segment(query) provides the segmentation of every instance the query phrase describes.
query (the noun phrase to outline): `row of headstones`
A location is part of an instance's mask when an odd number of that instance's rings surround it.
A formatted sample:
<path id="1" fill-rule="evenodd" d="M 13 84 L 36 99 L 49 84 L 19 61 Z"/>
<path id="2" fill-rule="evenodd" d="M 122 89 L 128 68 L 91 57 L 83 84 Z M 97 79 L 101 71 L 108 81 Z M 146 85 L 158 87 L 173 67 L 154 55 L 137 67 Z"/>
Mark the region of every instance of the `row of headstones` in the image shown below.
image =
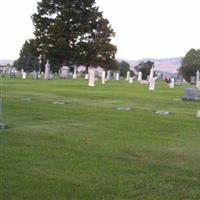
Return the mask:
<path id="1" fill-rule="evenodd" d="M 152 68 L 150 72 L 149 79 L 147 82 L 149 85 L 149 90 L 154 91 L 155 89 L 155 85 L 156 77 L 154 77 L 154 68 Z M 94 87 L 95 85 L 95 71 L 92 67 L 89 71 L 89 75 L 87 75 L 86 74 L 85 79 L 89 79 L 88 85 Z M 107 79 L 106 77 L 106 73 L 107 72 L 103 71 L 102 72 L 101 78 L 102 84 L 105 84 L 105 81 L 110 79 L 110 72 L 108 69 L 107 75 Z M 128 83 L 133 83 L 133 77 L 130 77 L 130 71 L 127 72 L 126 80 L 130 82 Z M 115 80 L 120 80 L 120 76 L 119 72 L 115 72 L 114 75 Z M 143 73 L 139 72 L 138 77 L 138 82 L 139 80 L 142 84 L 142 74 Z M 171 85 L 170 86 L 172 89 L 174 86 L 174 80 L 173 80 Z"/>

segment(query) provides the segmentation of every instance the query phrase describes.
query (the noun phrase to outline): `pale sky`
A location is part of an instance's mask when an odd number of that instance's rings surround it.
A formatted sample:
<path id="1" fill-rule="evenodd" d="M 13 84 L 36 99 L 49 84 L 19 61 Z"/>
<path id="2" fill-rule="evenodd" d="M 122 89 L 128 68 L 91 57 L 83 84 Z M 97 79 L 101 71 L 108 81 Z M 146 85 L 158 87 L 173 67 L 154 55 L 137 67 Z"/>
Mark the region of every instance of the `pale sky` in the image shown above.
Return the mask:
<path id="1" fill-rule="evenodd" d="M 200 0 L 96 0 L 97 4 L 103 12 L 105 17 L 109 20 L 112 27 L 116 33 L 116 37 L 113 39 L 113 43 L 118 46 L 117 58 L 130 59 L 134 60 L 144 58 L 163 58 L 180 56 L 184 56 L 186 52 L 192 48 L 200 48 Z M 0 0 L 0 58 L 9 59 L 14 59 L 18 58 L 20 49 L 25 41 L 33 37 L 33 25 L 30 17 L 36 10 L 36 4 L 37 0 Z"/>

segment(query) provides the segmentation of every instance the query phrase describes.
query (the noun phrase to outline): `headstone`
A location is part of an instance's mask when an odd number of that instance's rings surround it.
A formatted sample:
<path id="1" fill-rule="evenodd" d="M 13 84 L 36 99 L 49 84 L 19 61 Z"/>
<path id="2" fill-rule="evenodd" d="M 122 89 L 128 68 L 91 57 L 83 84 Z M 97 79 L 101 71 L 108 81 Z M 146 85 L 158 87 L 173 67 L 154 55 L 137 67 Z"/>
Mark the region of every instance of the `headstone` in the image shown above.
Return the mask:
<path id="1" fill-rule="evenodd" d="M 156 78 L 154 77 L 155 78 L 151 78 L 149 81 L 149 89 L 150 91 L 154 91 L 155 89 L 155 84 Z"/>
<path id="2" fill-rule="evenodd" d="M 182 96 L 182 100 L 190 101 L 194 101 L 199 100 L 198 96 L 198 92 L 196 88 L 185 88 L 185 93 L 183 98 Z"/>
<path id="3" fill-rule="evenodd" d="M 199 118 L 200 118 L 200 110 L 197 110 L 197 112 L 196 117 Z"/>
<path id="4" fill-rule="evenodd" d="M 130 76 L 129 81 L 130 84 L 133 83 L 133 77 L 131 77 Z"/>
<path id="5" fill-rule="evenodd" d="M 175 83 L 174 78 L 171 78 L 171 80 L 169 84 L 169 88 L 174 88 L 174 81 Z"/>
<path id="6" fill-rule="evenodd" d="M 16 76 L 17 71 L 15 67 L 12 67 L 10 71 L 10 77 L 15 78 Z"/>
<path id="7" fill-rule="evenodd" d="M 130 107 L 124 106 L 119 106 L 121 107 L 116 107 L 117 110 L 123 110 L 130 111 L 132 109 Z"/>
<path id="8" fill-rule="evenodd" d="M 113 77 L 116 81 L 116 72 L 113 73 Z"/>
<path id="9" fill-rule="evenodd" d="M 142 81 L 142 72 L 138 72 L 138 81 Z"/>
<path id="10" fill-rule="evenodd" d="M 126 80 L 129 81 L 130 77 L 130 71 L 127 71 Z"/>
<path id="11" fill-rule="evenodd" d="M 89 72 L 89 85 L 88 83 L 89 86 L 94 87 L 95 85 L 95 70 L 94 69 L 90 69 Z"/>
<path id="12" fill-rule="evenodd" d="M 105 71 L 102 71 L 101 80 L 103 85 L 104 83 L 105 85 L 105 75 L 106 75 Z"/>
<path id="13" fill-rule="evenodd" d="M 155 111 L 155 114 L 165 115 L 169 115 L 171 113 L 168 111 Z"/>
<path id="14" fill-rule="evenodd" d="M 70 68 L 68 66 L 64 66 L 60 68 L 59 73 L 59 77 L 65 79 L 70 77 Z"/>
<path id="15" fill-rule="evenodd" d="M 150 83 L 146 80 L 142 80 L 141 79 L 140 84 L 148 85 Z"/>
<path id="16" fill-rule="evenodd" d="M 199 69 L 196 73 L 196 86 L 199 91 L 200 89 L 200 79 L 199 78 L 200 74 Z"/>
<path id="17" fill-rule="evenodd" d="M 85 74 L 85 80 L 88 80 L 89 79 L 89 75 L 87 74 Z"/>
<path id="18" fill-rule="evenodd" d="M 195 84 L 195 77 L 193 76 L 192 75 L 190 83 L 193 84 Z"/>
<path id="19" fill-rule="evenodd" d="M 47 63 L 45 65 L 45 70 L 44 79 L 49 80 L 50 80 L 50 67 L 49 60 L 47 60 Z"/>
<path id="20" fill-rule="evenodd" d="M 51 103 L 59 105 L 64 105 L 66 103 L 63 101 L 55 101 Z"/>
<path id="21" fill-rule="evenodd" d="M 1 96 L 0 103 L 0 129 L 5 129 L 6 127 L 6 126 L 3 122 L 3 107 L 2 98 Z"/>
<path id="22" fill-rule="evenodd" d="M 150 71 L 150 74 L 148 79 L 147 80 L 151 81 L 152 78 L 153 80 L 154 76 L 154 68 L 152 67 Z"/>
<path id="23" fill-rule="evenodd" d="M 24 79 L 25 80 L 27 76 L 26 72 L 23 71 L 22 74 L 22 79 Z"/>
<path id="24" fill-rule="evenodd" d="M 116 80 L 120 80 L 120 76 L 119 72 L 116 72 L 115 79 Z"/>
<path id="25" fill-rule="evenodd" d="M 77 78 L 77 68 L 78 67 L 74 66 L 74 70 L 73 77 L 74 79 Z"/>
<path id="26" fill-rule="evenodd" d="M 175 83 L 176 86 L 181 86 L 182 85 L 182 81 L 179 79 L 177 79 Z"/>
<path id="27" fill-rule="evenodd" d="M 39 73 L 35 71 L 33 71 L 33 75 L 32 73 L 33 77 L 32 75 L 33 79 L 38 80 L 39 77 L 38 76 Z"/>
<path id="28" fill-rule="evenodd" d="M 105 79 L 110 80 L 111 80 L 111 71 L 109 69 L 107 72 L 107 78 Z"/>

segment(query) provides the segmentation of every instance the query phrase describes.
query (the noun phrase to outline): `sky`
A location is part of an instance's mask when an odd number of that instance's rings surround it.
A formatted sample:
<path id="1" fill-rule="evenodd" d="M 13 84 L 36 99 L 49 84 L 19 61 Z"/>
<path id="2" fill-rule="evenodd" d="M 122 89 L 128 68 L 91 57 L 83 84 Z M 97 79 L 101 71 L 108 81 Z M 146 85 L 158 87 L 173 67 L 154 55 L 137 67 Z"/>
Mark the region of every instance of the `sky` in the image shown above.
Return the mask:
<path id="1" fill-rule="evenodd" d="M 145 58 L 165 58 L 183 56 L 192 48 L 200 48 L 200 0 L 117 0 L 96 0 L 96 5 L 99 6 L 99 10 L 103 12 L 103 16 L 108 19 L 116 34 L 115 38 L 113 38 L 112 43 L 116 45 L 118 49 L 116 56 L 118 58 L 133 60 Z M 0 59 L 17 59 L 22 46 L 27 39 L 33 38 L 33 32 L 34 28 L 32 23 L 31 16 L 36 10 L 37 0 L 0 0 Z"/>

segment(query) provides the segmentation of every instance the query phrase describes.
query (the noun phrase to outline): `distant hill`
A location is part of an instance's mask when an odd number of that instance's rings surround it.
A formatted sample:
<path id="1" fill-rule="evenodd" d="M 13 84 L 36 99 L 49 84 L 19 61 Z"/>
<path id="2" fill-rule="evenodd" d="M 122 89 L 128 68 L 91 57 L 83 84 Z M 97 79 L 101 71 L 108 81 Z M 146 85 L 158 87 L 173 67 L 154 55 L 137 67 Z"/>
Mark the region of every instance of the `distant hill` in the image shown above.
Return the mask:
<path id="1" fill-rule="evenodd" d="M 130 60 L 122 59 L 118 59 L 119 61 L 123 60 L 129 63 L 130 64 L 130 68 L 132 69 L 136 66 L 141 62 L 144 61 L 144 62 L 149 60 L 153 62 L 154 62 L 155 68 L 155 69 L 159 71 L 173 73 L 177 73 L 177 70 L 180 68 L 182 60 L 182 57 L 175 57 L 173 58 L 165 58 L 161 59 L 147 58 L 142 59 L 138 60 Z"/>
<path id="2" fill-rule="evenodd" d="M 15 60 L 7 59 L 1 59 L 0 61 L 0 65 L 3 65 L 4 66 L 8 64 L 12 65 L 14 61 Z"/>
<path id="3" fill-rule="evenodd" d="M 120 59 L 116 59 L 119 61 L 123 60 L 129 63 L 130 65 L 131 70 L 132 68 L 133 70 L 135 66 L 137 66 L 140 62 L 144 61 L 144 62 L 149 60 L 153 62 L 154 62 L 155 68 L 157 70 L 162 72 L 177 73 L 177 70 L 180 68 L 182 60 L 182 57 L 176 57 L 172 58 L 164 58 L 162 59 L 146 58 L 138 60 L 134 60 Z M 14 61 L 15 60 L 7 59 L 1 59 L 0 61 L 0 65 L 4 65 L 8 64 L 12 65 Z"/>

